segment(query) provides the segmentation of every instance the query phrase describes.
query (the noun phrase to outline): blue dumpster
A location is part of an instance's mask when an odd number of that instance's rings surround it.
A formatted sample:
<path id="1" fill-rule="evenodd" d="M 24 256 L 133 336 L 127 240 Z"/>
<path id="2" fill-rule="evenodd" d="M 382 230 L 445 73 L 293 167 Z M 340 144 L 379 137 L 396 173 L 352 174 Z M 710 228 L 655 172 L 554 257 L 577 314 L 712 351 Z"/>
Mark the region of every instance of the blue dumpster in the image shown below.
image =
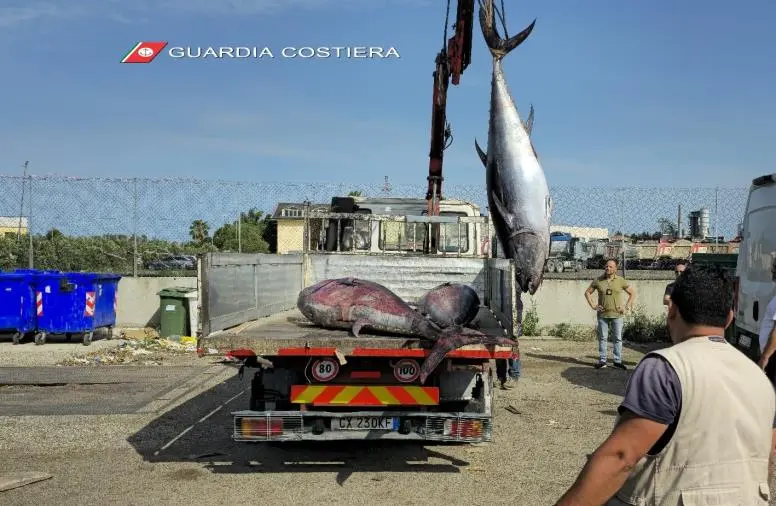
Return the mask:
<path id="1" fill-rule="evenodd" d="M 69 339 L 72 334 L 82 334 L 83 345 L 91 344 L 94 331 L 99 328 L 112 328 L 116 321 L 117 289 L 120 276 L 113 274 L 66 272 L 40 272 L 35 275 L 37 322 L 37 332 L 34 342 L 39 345 L 44 344 L 47 334 L 63 334 Z"/>
<path id="2" fill-rule="evenodd" d="M 27 274 L 8 272 L 0 272 L 0 332 L 12 334 L 13 344 L 18 344 L 26 334 L 35 332 L 36 328 L 35 307 L 35 293 L 33 277 Z"/>

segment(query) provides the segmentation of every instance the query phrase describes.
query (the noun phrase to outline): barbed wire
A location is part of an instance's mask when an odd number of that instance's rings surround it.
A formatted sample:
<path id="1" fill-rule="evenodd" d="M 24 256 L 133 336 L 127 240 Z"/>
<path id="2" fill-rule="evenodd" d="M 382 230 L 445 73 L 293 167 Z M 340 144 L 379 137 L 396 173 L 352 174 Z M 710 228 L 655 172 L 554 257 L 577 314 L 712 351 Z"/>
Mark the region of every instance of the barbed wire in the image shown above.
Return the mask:
<path id="1" fill-rule="evenodd" d="M 195 253 L 204 250 L 235 249 L 238 243 L 249 250 L 282 249 L 276 242 L 290 239 L 267 232 L 263 217 L 275 211 L 279 203 L 300 204 L 306 201 L 314 204 L 329 205 L 332 198 L 357 192 L 366 197 L 400 197 L 423 199 L 426 186 L 405 184 L 354 184 L 334 182 L 253 182 L 183 178 L 129 178 L 50 175 L 0 175 L 0 268 L 27 267 L 31 243 L 35 267 L 68 270 L 109 270 L 127 274 L 147 270 L 153 262 L 171 255 Z M 728 240 L 736 236 L 745 210 L 749 187 L 713 188 L 562 187 L 550 187 L 553 204 L 553 225 L 604 228 L 610 236 L 618 232 L 630 234 L 655 234 L 668 224 L 674 227 L 681 218 L 682 228 L 689 230 L 689 213 L 702 210 L 706 235 Z M 478 205 L 483 215 L 488 213 L 485 185 L 463 185 L 445 184 L 443 198 L 463 200 Z M 26 234 L 28 230 L 33 234 L 32 242 Z"/>

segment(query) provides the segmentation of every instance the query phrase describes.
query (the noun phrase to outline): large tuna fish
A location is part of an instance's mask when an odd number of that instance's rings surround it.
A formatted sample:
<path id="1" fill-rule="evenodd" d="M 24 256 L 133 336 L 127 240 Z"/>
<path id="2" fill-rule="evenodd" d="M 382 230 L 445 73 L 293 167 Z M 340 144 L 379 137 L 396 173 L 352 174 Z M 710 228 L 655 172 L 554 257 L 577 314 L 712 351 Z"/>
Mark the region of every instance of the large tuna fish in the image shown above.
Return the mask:
<path id="1" fill-rule="evenodd" d="M 444 283 L 427 292 L 419 301 L 417 305 L 418 311 L 425 315 L 441 328 L 456 326 L 466 326 L 474 320 L 479 312 L 480 300 L 475 290 L 468 285 L 455 283 Z"/>
<path id="2" fill-rule="evenodd" d="M 424 383 L 429 374 L 434 371 L 449 352 L 460 347 L 475 344 L 512 346 L 518 343 L 500 336 L 490 336 L 477 331 L 465 330 L 458 326 L 451 327 L 443 330 L 410 306 L 387 288 L 377 283 L 353 278 L 325 280 L 304 289 L 299 294 L 297 306 L 302 314 L 312 322 L 324 327 L 346 329 L 350 329 L 357 338 L 362 328 L 367 327 L 375 330 L 415 336 L 435 341 L 433 348 L 421 367 L 420 381 Z"/>
<path id="3" fill-rule="evenodd" d="M 486 169 L 486 179 L 489 207 L 497 234 L 506 257 L 514 260 L 516 267 L 516 281 L 522 292 L 535 293 L 542 282 L 544 268 L 549 254 L 550 236 L 550 221 L 552 205 L 544 173 L 535 153 L 532 143 L 508 90 L 502 68 L 502 59 L 529 36 L 535 24 L 535 20 L 523 31 L 508 39 L 501 38 L 494 25 L 493 0 L 486 0 L 480 4 L 479 18 L 483 35 L 493 57 L 491 92 L 487 154 L 482 150 L 475 140 L 475 147 Z"/>
<path id="4" fill-rule="evenodd" d="M 386 287 L 370 281 L 354 278 L 326 279 L 299 292 L 297 307 L 304 316 L 312 322 L 323 327 L 351 330 L 354 336 L 358 337 L 364 326 L 378 331 L 436 339 L 441 330 Z"/>

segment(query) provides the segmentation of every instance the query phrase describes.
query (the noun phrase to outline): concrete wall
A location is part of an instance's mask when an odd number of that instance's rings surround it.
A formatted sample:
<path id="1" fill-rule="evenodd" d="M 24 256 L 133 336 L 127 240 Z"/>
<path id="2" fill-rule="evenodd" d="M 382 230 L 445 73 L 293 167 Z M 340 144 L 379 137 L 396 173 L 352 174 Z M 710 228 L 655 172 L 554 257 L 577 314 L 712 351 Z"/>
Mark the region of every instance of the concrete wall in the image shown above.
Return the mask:
<path id="1" fill-rule="evenodd" d="M 124 277 L 119 281 L 118 293 L 117 326 L 122 327 L 136 327 L 157 326 L 159 322 L 159 298 L 157 294 L 162 289 L 178 286 L 183 287 L 197 287 L 197 277 Z"/>
<path id="2" fill-rule="evenodd" d="M 562 323 L 594 325 L 595 321 L 595 314 L 589 307 L 584 298 L 584 292 L 590 282 L 588 279 L 545 279 L 535 298 L 523 293 L 522 300 L 527 311 L 535 301 L 539 317 L 539 326 L 546 326 Z M 119 283 L 118 306 L 118 326 L 131 327 L 156 326 L 159 321 L 159 299 L 157 293 L 161 289 L 175 286 L 196 287 L 197 281 L 196 277 L 124 277 Z M 636 306 L 642 305 L 647 313 L 657 316 L 664 314 L 662 299 L 668 279 L 630 279 L 636 290 Z M 315 279 L 332 272 L 323 264 L 312 266 Z M 403 295 L 410 297 L 418 295 L 410 290 L 404 290 Z M 458 281 L 465 272 L 455 272 Z"/>
<path id="3" fill-rule="evenodd" d="M 590 284 L 590 280 L 574 279 L 545 279 L 536 295 L 532 297 L 526 294 L 522 296 L 524 311 L 529 309 L 534 301 L 538 313 L 540 326 L 553 325 L 565 322 L 571 324 L 585 324 L 594 325 L 596 321 L 596 314 L 585 301 L 584 293 Z M 643 306 L 644 312 L 655 316 L 664 314 L 665 310 L 662 301 L 664 293 L 668 280 L 643 279 L 631 279 L 630 283 L 636 289 L 635 306 Z M 623 301 L 628 297 L 623 293 Z"/>

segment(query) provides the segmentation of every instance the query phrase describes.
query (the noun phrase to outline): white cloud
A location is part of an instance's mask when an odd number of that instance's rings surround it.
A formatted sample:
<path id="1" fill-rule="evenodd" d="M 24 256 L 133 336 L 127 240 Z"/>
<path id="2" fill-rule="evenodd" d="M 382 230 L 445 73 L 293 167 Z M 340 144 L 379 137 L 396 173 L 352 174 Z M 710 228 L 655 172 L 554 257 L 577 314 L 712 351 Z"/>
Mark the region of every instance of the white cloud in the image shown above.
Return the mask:
<path id="1" fill-rule="evenodd" d="M 50 0 L 46 1 L 26 0 L 16 0 L 17 5 L 5 6 L 0 7 L 0 26 L 9 27 L 48 18 L 67 19 L 89 17 L 105 18 L 120 22 L 131 22 L 141 20 L 142 16 L 160 11 L 185 12 L 213 15 L 251 15 L 268 13 L 280 10 L 310 10 L 336 7 L 340 9 L 361 9 L 379 5 L 379 2 L 364 2 L 360 0 L 135 0 L 131 2 L 122 2 L 118 0 L 82 0 L 76 5 L 74 0 Z M 421 6 L 429 5 L 430 0 L 383 0 L 383 3 L 394 3 Z"/>

